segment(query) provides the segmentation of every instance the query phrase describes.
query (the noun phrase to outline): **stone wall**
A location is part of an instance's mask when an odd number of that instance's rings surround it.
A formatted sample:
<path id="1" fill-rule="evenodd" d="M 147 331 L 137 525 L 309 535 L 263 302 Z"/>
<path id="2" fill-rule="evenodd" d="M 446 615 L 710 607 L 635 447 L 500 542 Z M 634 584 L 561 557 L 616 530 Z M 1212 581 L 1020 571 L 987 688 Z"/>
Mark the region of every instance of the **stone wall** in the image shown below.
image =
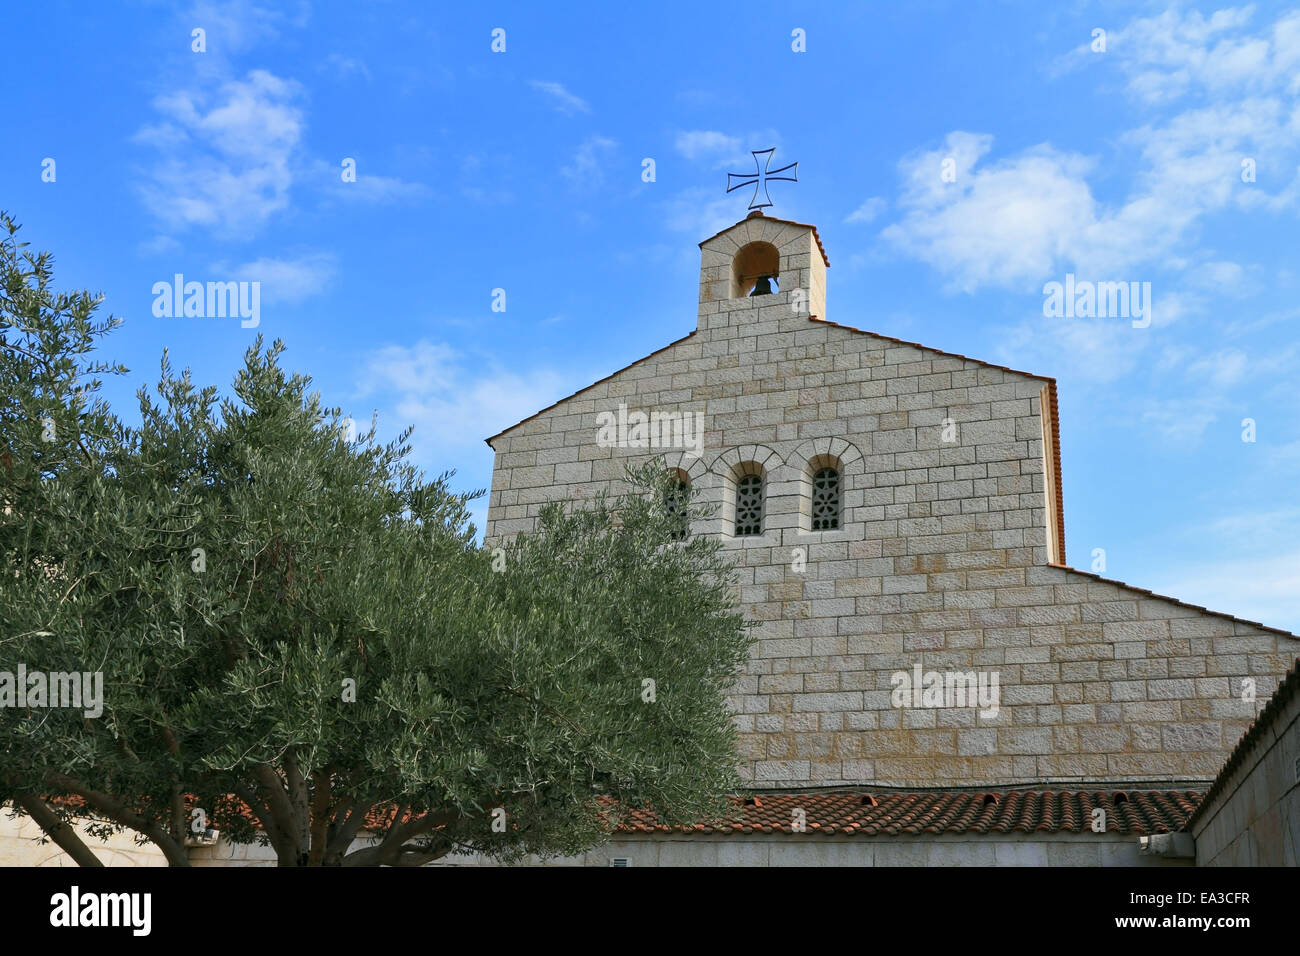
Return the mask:
<path id="1" fill-rule="evenodd" d="M 6 806 L 0 809 L 0 867 L 24 867 L 35 866 L 76 867 L 75 861 L 53 842 L 41 843 L 41 829 L 26 816 L 13 817 Z M 115 834 L 106 841 L 90 835 L 84 822 L 76 825 L 84 843 L 107 867 L 168 866 L 167 861 L 161 850 L 152 843 L 137 844 L 131 831 Z M 271 846 L 257 844 L 232 844 L 222 836 L 211 846 L 193 846 L 188 849 L 190 864 L 197 867 L 256 866 L 277 866 L 277 859 Z M 374 836 L 363 833 L 351 846 L 351 851 L 364 848 L 378 842 Z"/>
<path id="2" fill-rule="evenodd" d="M 813 835 L 682 835 L 621 837 L 577 856 L 545 860 L 531 859 L 524 866 L 611 866 L 614 859 L 623 859 L 632 867 L 742 866 L 747 867 L 813 866 L 871 867 L 986 866 L 1113 866 L 1158 867 L 1195 865 L 1193 860 L 1150 856 L 1139 853 L 1138 837 L 1112 834 L 950 834 L 882 837 L 833 837 Z M 446 856 L 434 866 L 490 866 L 494 864 L 480 856 Z"/>
<path id="3" fill-rule="evenodd" d="M 1195 838 L 1197 866 L 1300 866 L 1300 692 L 1293 687 L 1282 706 L 1262 719 L 1236 764 L 1227 769 L 1192 819 L 1190 828 Z M 1300 674 L 1290 679 L 1300 683 Z"/>
<path id="4" fill-rule="evenodd" d="M 1138 837 L 1113 834 L 978 834 L 851 838 L 808 835 L 689 836 L 683 835 L 622 837 L 575 856 L 543 860 L 532 858 L 524 866 L 609 866 L 614 858 L 626 858 L 631 866 L 1165 866 L 1190 865 L 1191 860 L 1174 860 L 1138 855 Z M 39 845 L 37 828 L 28 820 L 19 823 L 0 816 L 0 866 L 76 866 L 55 844 Z M 214 847 L 195 847 L 189 851 L 191 866 L 203 867 L 276 866 L 273 850 L 255 844 L 234 846 L 223 839 Z M 153 845 L 135 846 L 129 835 L 116 836 L 106 844 L 82 834 L 106 866 L 166 866 L 165 858 Z M 433 866 L 495 866 L 495 862 L 476 855 L 445 856 Z M 366 837 L 356 847 L 374 842 Z"/>
<path id="5" fill-rule="evenodd" d="M 42 843 L 42 830 L 27 816 L 12 817 L 8 804 L 0 808 L 0 867 L 76 867 L 76 862 L 51 841 Z M 134 834 L 127 832 L 117 834 L 104 841 L 88 835 L 84 823 L 78 825 L 78 833 L 89 849 L 107 866 L 166 866 L 167 862 L 161 851 L 151 843 L 141 845 L 134 843 Z"/>
<path id="6" fill-rule="evenodd" d="M 704 267 L 698 331 L 491 439 L 496 455 L 486 532 L 488 543 L 532 529 L 547 500 L 587 501 L 603 490 L 618 494 L 625 464 L 659 454 L 688 475 L 699 499 L 720 506 L 720 516 L 691 530 L 720 536 L 736 565 L 738 593 L 757 640 L 733 696 L 745 773 L 756 786 L 1011 784 L 1047 781 L 1180 781 L 1212 779 L 1252 716 L 1253 705 L 1240 700 L 1241 677 L 1256 677 L 1259 698 L 1269 695 L 1300 647 L 1294 636 L 1208 612 L 1050 563 L 1054 497 L 1046 493 L 1054 457 L 1043 452 L 1050 380 L 843 327 L 792 311 L 789 286 L 777 295 L 718 301 L 708 289 L 725 273 L 719 263 Z M 890 703 L 895 673 L 932 670 L 998 677 L 1001 705 L 996 717 L 982 718 L 970 707 L 899 709 Z M 703 414 L 706 432 L 701 456 L 675 449 L 600 447 L 597 415 L 626 410 Z M 837 459 L 843 474 L 843 519 L 839 531 L 808 531 L 810 462 Z M 728 510 L 746 463 L 763 468 L 766 501 L 762 536 L 731 538 Z M 719 254 L 717 239 L 705 244 L 706 263 Z M 802 248 L 816 250 L 808 226 Z"/>

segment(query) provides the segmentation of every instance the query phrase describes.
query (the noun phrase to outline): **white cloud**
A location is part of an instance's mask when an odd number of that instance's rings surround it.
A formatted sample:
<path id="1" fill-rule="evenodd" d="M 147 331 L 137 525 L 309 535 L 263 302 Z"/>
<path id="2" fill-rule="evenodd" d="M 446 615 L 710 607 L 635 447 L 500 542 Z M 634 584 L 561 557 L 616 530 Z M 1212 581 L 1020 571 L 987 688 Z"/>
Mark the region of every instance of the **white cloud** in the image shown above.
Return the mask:
<path id="1" fill-rule="evenodd" d="M 461 195 L 473 202 L 489 205 L 497 205 L 511 203 L 514 199 L 514 193 L 507 189 L 497 189 L 468 185 L 460 188 Z"/>
<path id="2" fill-rule="evenodd" d="M 1203 532 L 1207 537 L 1236 546 L 1254 548 L 1262 536 L 1269 536 L 1290 525 L 1300 532 L 1300 507 L 1285 507 L 1268 511 L 1248 512 L 1222 516 L 1210 522 Z"/>
<path id="3" fill-rule="evenodd" d="M 261 258 L 240 265 L 230 266 L 223 263 L 213 264 L 213 272 L 225 281 L 230 281 L 226 277 L 244 281 L 258 281 L 261 285 L 262 302 L 292 304 L 327 291 L 336 273 L 337 261 L 331 254 L 315 253 L 292 259 Z"/>
<path id="4" fill-rule="evenodd" d="M 142 128 L 135 139 L 158 149 L 162 156 L 141 188 L 146 205 L 152 214 L 174 231 L 199 226 L 227 234 L 251 232 L 288 204 L 292 181 L 291 160 L 299 146 L 303 128 L 299 84 L 256 69 L 243 79 L 223 82 L 214 93 L 184 90 L 155 99 L 154 106 L 164 117 L 158 124 Z"/>
<path id="5" fill-rule="evenodd" d="M 1229 261 L 1210 261 L 1199 264 L 1189 278 L 1196 286 L 1216 291 L 1228 291 L 1241 286 L 1246 277 L 1246 271 L 1240 264 Z"/>
<path id="6" fill-rule="evenodd" d="M 561 83 L 532 80 L 529 85 L 546 95 L 557 110 L 566 115 L 572 115 L 590 112 L 590 106 L 586 101 L 570 92 Z"/>
<path id="7" fill-rule="evenodd" d="M 1280 323 L 1300 321 L 1300 308 L 1292 308 L 1266 313 L 1265 315 L 1248 319 L 1241 319 L 1228 322 L 1223 328 L 1224 335 L 1233 337 L 1252 334 Z"/>
<path id="8" fill-rule="evenodd" d="M 1266 558 L 1246 557 L 1226 558 L 1216 554 L 1213 539 L 1207 539 L 1206 555 L 1203 561 L 1195 563 L 1180 562 L 1179 566 L 1166 568 L 1150 586 L 1158 593 L 1168 594 L 1184 601 L 1294 632 L 1300 631 L 1300 549 L 1279 550 Z"/>
<path id="9" fill-rule="evenodd" d="M 604 180 L 604 162 L 610 151 L 617 145 L 615 141 L 598 135 L 594 135 L 587 138 L 578 149 L 571 164 L 561 168 L 561 174 L 575 185 L 591 187 L 601 185 Z"/>
<path id="10" fill-rule="evenodd" d="M 739 138 L 727 135 L 721 132 L 708 130 L 678 132 L 675 142 L 675 147 L 686 159 L 693 160 L 703 157 L 724 154 L 729 158 L 742 152 Z"/>
<path id="11" fill-rule="evenodd" d="M 737 203 L 735 197 L 725 196 L 719 197 L 716 190 L 700 187 L 685 189 L 665 203 L 663 221 L 669 229 L 683 232 L 701 239 L 711 236 L 732 225 L 745 215 L 744 205 Z"/>
<path id="12" fill-rule="evenodd" d="M 1166 442 L 1178 445 L 1194 445 L 1200 441 L 1207 427 L 1217 420 L 1221 404 L 1220 400 L 1211 395 L 1163 400 L 1151 400 L 1146 403 L 1141 416 L 1142 422 Z"/>
<path id="13" fill-rule="evenodd" d="M 1073 377 L 1102 384 L 1115 381 L 1134 369 L 1150 343 L 1149 330 L 1133 329 L 1129 320 L 1103 319 L 1035 317 L 1003 332 L 998 347 L 1000 360 L 1011 367 L 1028 369 L 1041 368 L 1068 369 Z"/>
<path id="14" fill-rule="evenodd" d="M 339 188 L 335 190 L 335 194 L 353 201 L 377 203 L 394 202 L 408 202 L 428 198 L 432 192 L 425 184 L 404 181 L 399 178 L 359 173 L 355 182 L 347 183 L 339 181 Z"/>
<path id="15" fill-rule="evenodd" d="M 992 136 L 953 131 L 941 149 L 913 154 L 899 163 L 905 185 L 900 204 L 905 211 L 901 220 L 883 230 L 882 236 L 898 248 L 946 274 L 954 286 L 968 292 L 989 284 L 1039 292 L 1043 279 L 1062 271 L 1062 262 L 1086 260 L 1088 238 L 1099 230 L 1098 207 L 1083 177 L 1092 165 L 1084 157 L 1038 146 L 1014 158 L 976 168 L 977 163 L 992 147 Z M 955 182 L 944 182 L 945 159 L 955 174 Z"/>
<path id="16" fill-rule="evenodd" d="M 1282 372 L 1289 373 L 1289 378 L 1293 378 L 1300 363 L 1300 343 L 1294 342 L 1286 346 L 1274 349 L 1252 363 L 1252 370 L 1258 373 L 1273 374 Z"/>
<path id="17" fill-rule="evenodd" d="M 359 59 L 345 56 L 338 53 L 331 53 L 319 67 L 322 71 L 331 72 L 338 78 L 343 79 L 353 74 L 361 76 L 369 83 L 372 79 L 371 74 L 365 62 Z"/>
<path id="18" fill-rule="evenodd" d="M 1300 438 L 1277 446 L 1269 451 L 1269 460 L 1272 467 L 1290 470 L 1300 465 Z"/>
<path id="19" fill-rule="evenodd" d="M 943 272 L 953 287 L 969 292 L 988 285 L 1022 290 L 1071 270 L 1084 278 L 1118 281 L 1146 280 L 1152 270 L 1184 270 L 1207 258 L 1184 251 L 1207 215 L 1233 206 L 1285 214 L 1300 204 L 1300 14 L 1289 13 L 1254 33 L 1247 32 L 1254 8 L 1224 9 L 1208 17 L 1173 7 L 1159 16 L 1137 20 L 1109 34 L 1106 54 L 1092 54 L 1084 44 L 1066 59 L 1098 69 L 1117 64 L 1131 92 L 1153 119 L 1114 138 L 1119 148 L 1139 157 L 1129 196 L 1116 203 L 1100 203 L 1088 182 L 1096 160 L 1043 144 L 991 162 L 992 136 L 958 131 L 949 134 L 942 148 L 912 154 L 901 161 L 903 217 L 881 234 L 898 249 Z M 1194 93 L 1198 98 L 1190 108 L 1169 113 L 1173 101 Z M 1241 181 L 1243 158 L 1256 163 L 1256 182 Z M 951 159 L 956 181 L 947 182 L 940 176 L 944 159 Z M 1217 277 L 1228 283 L 1240 277 L 1222 269 Z"/>
<path id="20" fill-rule="evenodd" d="M 889 205 L 883 197 L 871 197 L 845 218 L 845 223 L 857 222 L 868 223 L 879 217 Z"/>
<path id="21" fill-rule="evenodd" d="M 162 255 L 176 252 L 181 249 L 181 244 L 173 237 L 163 234 L 159 234 L 148 240 L 141 242 L 137 248 L 142 255 Z"/>
<path id="22" fill-rule="evenodd" d="M 362 158 L 350 157 L 356 161 L 356 181 L 346 182 L 342 179 L 343 166 L 339 163 L 331 164 L 321 160 L 315 160 L 310 164 L 312 184 L 324 188 L 332 197 L 360 203 L 411 202 L 421 200 L 432 196 L 432 190 L 423 183 L 405 181 L 399 178 L 378 175 L 371 172 L 369 163 Z"/>
<path id="23" fill-rule="evenodd" d="M 1300 553 L 1295 544 L 1300 535 L 1300 508 L 1281 503 L 1260 505 L 1256 510 L 1227 513 L 1188 529 L 1157 570 L 1156 580 L 1141 583 L 1160 593 L 1276 627 L 1300 633 Z"/>
<path id="24" fill-rule="evenodd" d="M 1192 377 L 1203 379 L 1220 388 L 1225 388 L 1234 384 L 1241 380 L 1247 368 L 1247 358 L 1245 353 L 1237 349 L 1226 349 L 1192 363 L 1187 370 Z"/>
<path id="25" fill-rule="evenodd" d="M 185 15 L 186 24 L 206 30 L 207 51 L 203 56 L 222 58 L 231 54 L 246 52 L 260 43 L 276 39 L 287 17 L 285 12 L 244 0 L 224 0 L 220 2 L 197 0 Z M 303 5 L 297 16 L 288 21 L 292 26 L 303 26 L 306 21 L 306 9 Z"/>
<path id="26" fill-rule="evenodd" d="M 1119 65 L 1128 80 L 1130 92 L 1148 103 L 1165 103 L 1197 91 L 1213 94 L 1250 92 L 1269 87 L 1290 88 L 1294 93 L 1300 56 L 1300 11 L 1283 14 L 1272 26 L 1255 35 L 1243 34 L 1254 17 L 1254 6 L 1222 9 L 1207 17 L 1195 10 L 1184 11 L 1173 5 L 1157 16 L 1138 19 L 1109 35 L 1106 57 Z"/>
<path id="27" fill-rule="evenodd" d="M 358 408 L 350 411 L 358 421 L 369 421 L 371 409 L 378 407 L 380 435 L 391 435 L 410 425 L 415 427 L 410 440 L 413 463 L 436 475 L 454 465 L 458 470 L 456 487 L 485 487 L 490 481 L 492 458 L 484 439 L 525 419 L 599 377 L 580 373 L 564 375 L 547 368 L 534 368 L 520 374 L 503 370 L 491 355 L 469 354 L 444 343 L 422 340 L 410 346 L 389 345 L 364 356 L 356 398 L 372 402 L 371 408 Z M 487 498 L 481 498 L 470 505 L 471 516 L 479 529 L 486 525 Z"/>
<path id="28" fill-rule="evenodd" d="M 425 449 L 436 450 L 481 446 L 484 439 L 514 424 L 575 390 L 564 376 L 547 369 L 536 369 L 523 376 L 467 356 L 446 344 L 423 340 L 410 347 L 391 345 L 374 352 L 366 359 L 360 384 L 360 395 L 382 395 L 399 428 L 407 423 L 416 425 L 415 438 Z"/>

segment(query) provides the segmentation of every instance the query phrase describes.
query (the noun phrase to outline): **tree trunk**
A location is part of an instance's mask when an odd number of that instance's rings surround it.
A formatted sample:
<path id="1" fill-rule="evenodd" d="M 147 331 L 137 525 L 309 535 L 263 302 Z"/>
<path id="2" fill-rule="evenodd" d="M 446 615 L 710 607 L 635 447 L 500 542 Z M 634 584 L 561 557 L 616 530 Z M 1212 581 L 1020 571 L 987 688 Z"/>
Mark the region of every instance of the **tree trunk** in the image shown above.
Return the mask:
<path id="1" fill-rule="evenodd" d="M 24 811 L 41 829 L 45 834 L 81 867 L 103 867 L 102 861 L 88 848 L 74 828 L 63 820 L 39 797 L 25 793 L 19 793 L 14 796 L 14 803 Z"/>

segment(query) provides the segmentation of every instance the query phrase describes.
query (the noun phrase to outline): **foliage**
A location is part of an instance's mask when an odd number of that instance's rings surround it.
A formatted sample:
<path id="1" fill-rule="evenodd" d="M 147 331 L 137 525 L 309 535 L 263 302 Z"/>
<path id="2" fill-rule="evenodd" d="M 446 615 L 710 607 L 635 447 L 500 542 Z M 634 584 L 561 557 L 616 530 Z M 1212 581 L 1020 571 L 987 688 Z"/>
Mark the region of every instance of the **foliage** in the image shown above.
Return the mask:
<path id="1" fill-rule="evenodd" d="M 0 332 L 5 516 L 0 526 L 0 670 L 101 672 L 104 691 L 102 716 L 67 708 L 0 708 L 0 799 L 11 798 L 82 862 L 93 861 L 59 820 L 82 807 L 94 812 L 97 835 L 127 829 L 158 845 L 174 865 L 187 863 L 186 835 L 204 821 L 235 841 L 267 840 L 282 865 L 420 864 L 460 847 L 502 858 L 576 852 L 599 841 L 610 826 L 609 805 L 651 805 L 668 820 L 692 820 L 722 810 L 722 796 L 736 785 L 733 730 L 722 696 L 749 646 L 716 541 L 676 541 L 678 516 L 664 505 L 663 469 L 653 462 L 629 473 L 626 496 L 577 509 L 547 506 L 535 533 L 495 547 L 477 547 L 466 495 L 450 491 L 450 473 L 430 481 L 409 462 L 409 430 L 389 444 L 375 442 L 375 425 L 353 441 L 339 410 L 323 407 L 308 378 L 281 369 L 282 343 L 252 345 L 227 399 L 172 372 L 165 353 L 155 397 L 140 390 L 140 427 L 118 424 L 101 401 L 86 405 L 106 367 L 88 363 L 95 341 L 116 322 L 94 323 L 95 296 L 50 294 L 48 259 L 20 256 L 12 227 L 4 250 Z M 57 442 L 43 441 L 40 420 L 53 417 Z"/>

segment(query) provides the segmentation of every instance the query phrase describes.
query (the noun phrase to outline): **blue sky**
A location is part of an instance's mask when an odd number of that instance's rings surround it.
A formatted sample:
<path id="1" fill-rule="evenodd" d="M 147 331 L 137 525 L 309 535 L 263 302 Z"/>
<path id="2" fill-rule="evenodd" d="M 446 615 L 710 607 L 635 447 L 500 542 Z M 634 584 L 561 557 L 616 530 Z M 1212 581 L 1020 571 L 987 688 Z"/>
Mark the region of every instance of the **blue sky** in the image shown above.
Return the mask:
<path id="1" fill-rule="evenodd" d="M 1300 13 L 1280 5 L 953 3 L 795 5 L 394 3 L 26 5 L 5 10 L 8 104 L 0 163 L 3 199 L 33 246 L 54 251 L 59 286 L 99 288 L 124 324 L 106 351 L 132 369 L 109 397 L 133 415 L 133 389 L 155 379 L 163 347 L 200 382 L 226 385 L 256 333 L 287 341 L 287 365 L 312 374 L 326 399 L 365 420 L 377 409 L 385 436 L 413 422 L 418 462 L 433 472 L 454 467 L 464 488 L 489 484 L 492 454 L 482 439 L 695 328 L 700 241 L 745 215 L 749 192 L 725 194 L 726 172 L 753 168 L 749 150 L 776 146 L 774 165 L 799 161 L 799 184 L 773 183 L 774 215 L 817 224 L 830 258 L 826 319 L 1058 378 L 1068 561 L 1086 571 L 1105 548 L 1105 576 L 1300 632 L 1300 107 Z M 188 280 L 261 282 L 260 327 L 244 329 L 237 318 L 155 318 L 152 287 L 179 272 Z M 1070 274 L 1086 280 L 1151 283 L 1151 325 L 1136 329 L 1127 317 L 1045 317 L 1043 286 Z M 491 311 L 495 288 L 506 289 L 506 312 Z M 1244 418 L 1256 421 L 1256 442 L 1242 441 Z M 655 182 L 642 181 L 643 159 L 655 159 Z M 346 158 L 356 160 L 356 182 L 341 180 Z M 505 30 L 505 52 L 490 49 L 496 28 Z M 193 30 L 203 29 L 206 52 L 193 52 Z"/>

